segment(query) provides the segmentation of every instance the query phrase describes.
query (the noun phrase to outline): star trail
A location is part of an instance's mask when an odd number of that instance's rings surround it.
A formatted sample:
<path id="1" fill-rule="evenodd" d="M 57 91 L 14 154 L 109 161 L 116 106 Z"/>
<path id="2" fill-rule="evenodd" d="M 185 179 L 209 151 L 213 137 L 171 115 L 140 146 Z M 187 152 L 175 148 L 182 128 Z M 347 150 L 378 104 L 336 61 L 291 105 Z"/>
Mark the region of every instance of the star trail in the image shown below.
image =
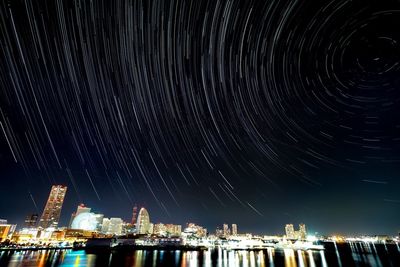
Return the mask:
<path id="1" fill-rule="evenodd" d="M 400 127 L 400 1 L 301 1 L 297 0 L 245 1 L 83 1 L 37 1 L 3 0 L 0 4 L 0 148 L 1 203 L 17 197 L 16 207 L 25 213 L 41 210 L 52 183 L 63 183 L 69 185 L 68 204 L 63 212 L 64 221 L 78 203 L 83 202 L 109 213 L 128 218 L 133 205 L 139 203 L 148 207 L 153 217 L 174 219 L 180 222 L 190 218 L 211 225 L 227 220 L 235 220 L 246 229 L 279 229 L 284 223 L 302 221 L 316 231 L 380 231 L 396 231 L 399 219 Z M 21 221 L 13 207 L 0 204 L 0 214 Z"/>

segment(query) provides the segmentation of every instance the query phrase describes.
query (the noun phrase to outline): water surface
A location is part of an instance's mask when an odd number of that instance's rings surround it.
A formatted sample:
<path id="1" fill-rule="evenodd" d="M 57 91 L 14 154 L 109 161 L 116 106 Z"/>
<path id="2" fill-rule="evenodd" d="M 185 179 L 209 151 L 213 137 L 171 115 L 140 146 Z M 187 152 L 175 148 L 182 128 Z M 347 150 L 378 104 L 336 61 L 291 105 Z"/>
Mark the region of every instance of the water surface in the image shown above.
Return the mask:
<path id="1" fill-rule="evenodd" d="M 154 251 L 140 250 L 105 252 L 87 253 L 83 250 L 76 251 L 72 250 L 14 251 L 0 251 L 0 266 L 21 266 L 25 267 L 36 266 L 122 266 L 145 267 L 172 266 L 187 267 L 207 266 L 225 267 L 229 266 L 258 267 L 270 266 L 301 267 L 333 266 L 346 267 L 383 267 L 390 266 L 395 267 L 400 266 L 400 250 L 397 244 L 387 244 L 352 243 L 344 244 L 327 243 L 325 251 L 297 251 L 289 249 L 283 250 L 268 249 L 261 251 L 229 251 L 218 249 L 203 251 Z"/>

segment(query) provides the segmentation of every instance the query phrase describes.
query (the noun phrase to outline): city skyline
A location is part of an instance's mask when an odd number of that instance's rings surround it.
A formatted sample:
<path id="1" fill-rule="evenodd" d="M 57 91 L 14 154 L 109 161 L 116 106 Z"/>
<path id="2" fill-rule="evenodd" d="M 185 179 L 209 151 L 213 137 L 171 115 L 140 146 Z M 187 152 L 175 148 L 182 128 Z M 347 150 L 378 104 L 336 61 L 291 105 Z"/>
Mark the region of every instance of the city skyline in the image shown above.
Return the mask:
<path id="1" fill-rule="evenodd" d="M 160 225 L 168 225 L 175 226 L 172 224 L 166 224 L 159 220 L 156 222 L 151 220 L 148 212 L 146 208 L 142 206 L 137 214 L 137 204 L 132 209 L 132 216 L 130 220 L 125 219 L 130 215 L 118 216 L 109 216 L 105 217 L 105 214 L 99 214 L 93 213 L 92 209 L 83 203 L 78 204 L 75 211 L 71 213 L 68 224 L 59 223 L 60 214 L 62 214 L 62 206 L 65 199 L 67 188 L 65 185 L 52 185 L 46 204 L 40 217 L 36 213 L 29 214 L 25 217 L 24 224 L 19 225 L 14 223 L 10 225 L 15 225 L 18 230 L 29 228 L 59 228 L 81 229 L 76 227 L 79 224 L 74 224 L 74 220 L 81 214 L 90 214 L 90 216 L 80 216 L 87 220 L 97 220 L 97 226 L 89 227 L 85 230 L 108 232 L 100 222 L 106 220 L 107 224 L 106 229 L 109 227 L 110 220 L 119 220 L 118 222 L 122 227 L 122 223 L 131 224 L 134 226 L 136 234 L 149 234 L 159 232 L 161 229 L 153 230 L 153 226 Z M 293 223 L 288 223 L 282 231 L 272 232 L 267 229 L 255 232 L 249 230 L 242 233 L 244 234 L 258 234 L 283 235 L 290 239 L 302 238 L 303 240 L 307 238 L 307 231 L 304 223 L 300 222 L 298 225 L 299 230 L 295 230 Z M 238 227 L 236 223 L 228 224 L 224 222 L 213 226 L 208 225 L 205 229 L 213 229 L 216 227 L 216 236 L 228 236 L 238 234 Z M 313 229 L 315 234 L 323 236 L 334 235 L 346 235 L 345 233 L 334 231 L 327 233 L 318 232 L 317 229 Z M 349 236 L 366 235 L 386 235 L 391 233 L 358 233 L 354 232 L 346 234 Z M 178 226 L 194 224 L 192 220 L 188 219 L 183 222 L 179 222 Z M 56 214 L 50 219 L 46 219 L 50 215 Z M 194 223 L 201 223 L 201 220 Z M 122 234 L 122 230 L 117 233 Z M 212 231 L 207 234 L 213 234 Z"/>
<path id="2" fill-rule="evenodd" d="M 284 230 L 282 225 L 293 224 L 296 232 L 300 223 L 305 223 L 309 232 L 353 234 L 394 234 L 400 231 L 400 178 L 400 58 L 400 1 L 321 0 L 314 3 L 296 0 L 198 1 L 34 1 L 15 0 L 0 2 L 0 218 L 19 225 L 36 218 L 46 226 L 60 223 L 67 226 L 81 202 L 91 209 L 92 215 L 104 214 L 106 219 L 119 218 L 131 223 L 134 205 L 147 208 L 151 221 L 181 224 L 190 221 L 209 228 L 224 225 L 237 224 L 240 231 L 259 233 L 278 233 Z M 63 193 L 53 201 L 48 195 L 52 185 L 65 185 L 68 189 L 64 200 Z M 120 223 L 112 221 L 111 228 Z"/>

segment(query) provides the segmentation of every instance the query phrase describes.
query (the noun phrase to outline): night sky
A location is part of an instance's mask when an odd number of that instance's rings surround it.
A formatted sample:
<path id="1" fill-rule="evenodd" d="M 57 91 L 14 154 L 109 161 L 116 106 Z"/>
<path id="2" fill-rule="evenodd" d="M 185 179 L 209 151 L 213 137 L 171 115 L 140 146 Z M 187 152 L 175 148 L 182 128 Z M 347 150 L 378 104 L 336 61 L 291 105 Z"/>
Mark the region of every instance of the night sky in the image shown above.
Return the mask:
<path id="1" fill-rule="evenodd" d="M 21 225 L 27 214 L 42 212 L 52 184 L 67 184 L 68 190 L 62 213 L 61 225 L 67 225 L 71 213 L 83 202 L 98 213 L 129 220 L 134 203 L 148 208 L 151 222 L 178 223 L 195 222 L 212 230 L 223 223 L 238 223 L 239 232 L 283 233 L 285 223 L 305 223 L 309 231 L 323 233 L 395 234 L 400 228 L 400 0 L 372 1 L 365 0 L 305 1 L 298 0 L 192 1 L 132 1 L 0 0 L 0 217 Z"/>

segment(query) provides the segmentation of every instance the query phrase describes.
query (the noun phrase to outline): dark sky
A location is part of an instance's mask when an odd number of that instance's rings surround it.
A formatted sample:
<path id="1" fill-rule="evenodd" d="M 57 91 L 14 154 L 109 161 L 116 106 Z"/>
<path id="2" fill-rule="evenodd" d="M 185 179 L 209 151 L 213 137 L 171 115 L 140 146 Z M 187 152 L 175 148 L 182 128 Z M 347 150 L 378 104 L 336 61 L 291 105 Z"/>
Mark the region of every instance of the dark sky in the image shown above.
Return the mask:
<path id="1" fill-rule="evenodd" d="M 305 222 L 311 232 L 338 233 L 395 234 L 400 228 L 400 30 L 400 0 L 312 1 L 290 0 L 252 1 L 138 1 L 64 1 L 2 0 L 0 6 L 0 217 L 20 225 L 27 213 L 41 213 L 52 184 L 59 183 L 69 185 L 62 216 L 62 224 L 66 224 L 75 207 L 82 202 L 109 217 L 130 218 L 134 203 L 148 207 L 152 222 L 181 223 L 193 221 L 213 229 L 223 223 L 237 223 L 240 231 L 282 233 L 284 224 Z"/>

